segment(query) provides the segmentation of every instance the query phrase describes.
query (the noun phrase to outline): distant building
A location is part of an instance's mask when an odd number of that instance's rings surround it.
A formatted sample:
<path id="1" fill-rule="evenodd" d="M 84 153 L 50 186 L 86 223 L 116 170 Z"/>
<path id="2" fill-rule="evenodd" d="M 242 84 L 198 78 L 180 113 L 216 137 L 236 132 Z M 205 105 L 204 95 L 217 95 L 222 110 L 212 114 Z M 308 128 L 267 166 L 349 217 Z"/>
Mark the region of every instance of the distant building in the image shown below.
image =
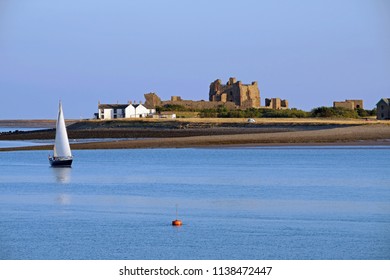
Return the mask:
<path id="1" fill-rule="evenodd" d="M 171 101 L 175 102 L 176 101 L 183 101 L 181 97 L 179 96 L 171 96 Z"/>
<path id="2" fill-rule="evenodd" d="M 98 107 L 98 119 L 111 119 L 124 118 L 125 116 L 125 111 L 126 107 L 130 104 L 99 104 Z"/>
<path id="3" fill-rule="evenodd" d="M 102 104 L 98 103 L 98 119 L 102 119 L 106 120 L 122 118 L 143 118 L 155 113 L 155 109 L 149 109 L 141 104 Z"/>
<path id="4" fill-rule="evenodd" d="M 150 110 L 141 104 L 128 104 L 130 105 L 126 107 L 125 112 L 125 118 L 143 118 L 147 116 L 151 113 Z"/>
<path id="5" fill-rule="evenodd" d="M 287 109 L 288 109 L 288 101 L 286 100 L 282 100 L 279 98 L 266 98 L 265 101 L 265 107 L 268 108 L 276 110 Z"/>
<path id="6" fill-rule="evenodd" d="M 210 84 L 209 97 L 209 101 L 214 102 L 222 102 L 224 103 L 229 102 L 233 102 L 237 106 L 242 109 L 251 108 L 260 108 L 260 93 L 257 82 L 255 81 L 250 84 L 244 84 L 240 81 L 237 81 L 236 78 L 231 77 L 227 83 L 224 86 L 219 78 Z"/>
<path id="7" fill-rule="evenodd" d="M 221 80 L 218 79 L 210 84 L 209 93 L 209 101 L 201 100 L 197 101 L 184 99 L 180 96 L 171 96 L 170 100 L 162 101 L 155 92 L 145 94 L 146 106 L 161 107 L 169 105 L 180 106 L 186 109 L 195 110 L 212 109 L 216 109 L 223 106 L 229 109 L 235 109 L 260 108 L 260 93 L 257 82 L 255 81 L 250 84 L 244 84 L 240 81 L 237 81 L 236 78 L 231 77 L 226 84 L 222 84 Z"/>
<path id="8" fill-rule="evenodd" d="M 376 104 L 377 108 L 377 119 L 380 120 L 390 120 L 390 98 L 383 98 Z"/>
<path id="9" fill-rule="evenodd" d="M 363 108 L 363 100 L 347 100 L 343 101 L 334 101 L 333 103 L 333 108 L 340 107 L 352 110 L 361 108 L 362 110 Z"/>
<path id="10" fill-rule="evenodd" d="M 232 102 L 224 102 L 218 101 L 212 102 L 201 100 L 200 101 L 186 100 L 183 99 L 179 96 L 171 96 L 170 100 L 161 101 L 161 100 L 156 93 L 148 93 L 144 95 L 145 97 L 145 107 L 150 108 L 162 107 L 167 106 L 177 106 L 182 107 L 186 109 L 192 110 L 215 109 L 221 106 L 223 106 L 229 109 L 235 109 L 238 107 Z"/>
<path id="11" fill-rule="evenodd" d="M 159 114 L 155 114 L 154 113 L 153 118 L 162 119 L 176 119 L 176 114 L 172 112 L 162 112 Z"/>

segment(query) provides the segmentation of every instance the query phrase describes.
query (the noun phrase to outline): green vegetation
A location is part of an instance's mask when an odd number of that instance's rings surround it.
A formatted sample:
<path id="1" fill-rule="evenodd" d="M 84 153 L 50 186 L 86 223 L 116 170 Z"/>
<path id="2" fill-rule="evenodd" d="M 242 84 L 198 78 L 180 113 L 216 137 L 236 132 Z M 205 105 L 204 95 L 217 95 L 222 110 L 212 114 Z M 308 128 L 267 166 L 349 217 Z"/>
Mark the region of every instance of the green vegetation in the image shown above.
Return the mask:
<path id="1" fill-rule="evenodd" d="M 295 108 L 291 108 L 293 109 L 277 110 L 264 110 L 266 111 L 263 115 L 263 117 L 274 118 L 305 118 L 310 117 L 310 114 L 309 113 L 302 110 L 300 110 Z"/>
<path id="2" fill-rule="evenodd" d="M 156 107 L 156 112 L 170 111 L 175 112 L 179 118 L 193 117 L 210 118 L 350 118 L 355 119 L 360 118 L 364 118 L 372 116 L 376 116 L 376 109 L 370 110 L 365 110 L 360 108 L 353 110 L 340 107 L 317 107 L 308 112 L 294 108 L 290 109 L 279 110 L 260 108 L 251 108 L 243 110 L 239 109 L 229 109 L 223 106 L 213 109 L 205 109 L 198 111 L 189 109 L 181 105 L 168 104 L 160 107 Z"/>
<path id="3" fill-rule="evenodd" d="M 376 114 L 376 109 L 370 110 L 365 110 L 360 108 L 353 110 L 348 109 L 340 107 L 317 107 L 319 108 L 315 108 L 311 111 L 311 115 L 312 117 L 333 118 L 358 118 L 371 116 L 375 116 Z"/>
<path id="4" fill-rule="evenodd" d="M 176 117 L 179 118 L 194 118 L 199 117 L 199 113 L 194 111 L 195 112 L 189 111 L 181 111 L 179 112 L 174 112 L 176 113 Z"/>
<path id="5" fill-rule="evenodd" d="M 211 118 L 215 117 L 222 118 L 301 118 L 310 117 L 310 113 L 300 110 L 294 108 L 292 109 L 280 110 L 266 109 L 260 108 L 262 109 L 251 108 L 244 110 L 237 109 L 233 110 L 229 110 L 223 106 L 216 109 L 207 109 L 201 110 L 199 116 L 203 118 Z"/>
<path id="6" fill-rule="evenodd" d="M 171 112 L 175 112 L 179 111 L 180 112 L 193 111 L 181 105 L 169 104 L 165 104 L 167 105 L 160 106 L 156 106 L 156 112 L 160 113 L 161 112 L 167 111 Z"/>
<path id="7" fill-rule="evenodd" d="M 336 108 L 330 107 L 317 107 L 319 108 L 315 108 L 311 111 L 311 115 L 312 117 L 331 118 L 358 118 L 358 114 L 355 110 L 351 110 L 339 107 L 334 107 Z"/>
<path id="8" fill-rule="evenodd" d="M 377 109 L 375 108 L 371 110 L 366 110 L 359 108 L 357 110 L 358 115 L 361 117 L 376 116 L 377 114 Z"/>

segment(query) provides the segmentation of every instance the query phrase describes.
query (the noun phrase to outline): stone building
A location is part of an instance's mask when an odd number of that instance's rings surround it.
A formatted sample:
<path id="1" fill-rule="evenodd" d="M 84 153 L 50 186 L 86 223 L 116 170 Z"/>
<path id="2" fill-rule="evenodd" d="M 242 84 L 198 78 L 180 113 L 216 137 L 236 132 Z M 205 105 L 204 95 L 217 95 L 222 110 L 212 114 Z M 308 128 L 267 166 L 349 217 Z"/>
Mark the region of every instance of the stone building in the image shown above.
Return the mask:
<path id="1" fill-rule="evenodd" d="M 278 110 L 284 109 L 288 109 L 288 101 L 286 100 L 282 100 L 279 98 L 266 98 L 265 101 L 265 107 L 268 108 Z"/>
<path id="2" fill-rule="evenodd" d="M 158 97 L 156 93 L 149 93 L 145 94 L 145 107 L 152 108 L 160 107 L 166 105 L 177 105 L 191 110 L 214 109 L 223 106 L 229 109 L 233 109 L 260 108 L 260 93 L 257 82 L 253 82 L 250 84 L 244 84 L 240 81 L 237 81 L 236 78 L 230 78 L 226 85 L 222 85 L 221 80 L 216 80 L 210 84 L 209 101 L 202 100 L 198 101 L 190 100 L 185 100 L 178 96 L 171 96 L 170 100 L 163 101 Z"/>
<path id="3" fill-rule="evenodd" d="M 153 108 L 160 107 L 166 105 L 176 105 L 181 106 L 187 109 L 194 110 L 211 109 L 215 109 L 220 106 L 224 106 L 229 109 L 235 109 L 237 106 L 232 102 L 211 102 L 202 100 L 198 101 L 188 100 L 184 100 L 179 96 L 171 96 L 171 100 L 162 101 L 159 96 L 155 93 L 148 93 L 144 95 L 145 99 L 145 107 L 149 108 Z"/>
<path id="4" fill-rule="evenodd" d="M 362 110 L 363 108 L 363 100 L 347 100 L 343 101 L 334 101 L 333 103 L 333 108 L 340 107 L 352 110 L 361 108 Z"/>
<path id="5" fill-rule="evenodd" d="M 179 96 L 171 96 L 171 101 L 174 102 L 179 101 L 183 101 L 181 97 Z"/>
<path id="6" fill-rule="evenodd" d="M 233 102 L 237 106 L 242 109 L 251 108 L 260 108 L 260 93 L 257 82 L 255 81 L 250 84 L 244 84 L 240 81 L 237 81 L 236 78 L 231 77 L 227 83 L 224 86 L 219 78 L 210 84 L 209 97 L 209 102 L 223 102 L 221 103 Z"/>
<path id="7" fill-rule="evenodd" d="M 376 104 L 377 108 L 377 119 L 380 120 L 390 120 L 390 98 L 383 98 Z"/>

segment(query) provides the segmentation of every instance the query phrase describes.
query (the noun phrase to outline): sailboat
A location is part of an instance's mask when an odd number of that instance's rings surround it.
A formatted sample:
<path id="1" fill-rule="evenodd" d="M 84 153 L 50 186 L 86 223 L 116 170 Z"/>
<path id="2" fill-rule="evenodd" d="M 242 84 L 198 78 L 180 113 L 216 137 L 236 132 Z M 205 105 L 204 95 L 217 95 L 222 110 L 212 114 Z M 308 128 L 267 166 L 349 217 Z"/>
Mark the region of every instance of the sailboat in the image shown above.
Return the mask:
<path id="1" fill-rule="evenodd" d="M 59 103 L 59 109 L 58 116 L 56 124 L 56 131 L 54 148 L 54 152 L 53 156 L 49 156 L 49 161 L 52 167 L 70 167 L 72 163 L 73 159 L 70 147 L 64 118 L 61 100 Z"/>

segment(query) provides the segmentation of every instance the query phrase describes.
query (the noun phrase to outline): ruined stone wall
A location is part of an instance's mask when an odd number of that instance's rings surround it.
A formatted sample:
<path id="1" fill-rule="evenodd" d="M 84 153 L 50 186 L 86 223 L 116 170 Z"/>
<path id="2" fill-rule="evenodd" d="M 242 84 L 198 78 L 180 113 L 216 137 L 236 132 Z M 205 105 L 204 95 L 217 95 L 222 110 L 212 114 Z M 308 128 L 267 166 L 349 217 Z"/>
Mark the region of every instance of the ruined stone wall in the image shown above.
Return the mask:
<path id="1" fill-rule="evenodd" d="M 333 102 L 333 106 L 334 108 L 338 107 L 345 108 L 351 110 L 355 109 L 354 108 L 354 106 L 353 102 L 343 102 L 345 101 L 339 102 L 335 101 Z"/>
<path id="2" fill-rule="evenodd" d="M 288 101 L 286 100 L 282 100 L 279 98 L 266 98 L 265 101 L 265 107 L 268 108 L 276 110 L 284 109 L 288 109 Z"/>
<path id="3" fill-rule="evenodd" d="M 354 104 L 354 109 L 358 109 L 359 108 L 363 109 L 363 100 L 346 100 L 346 102 L 353 102 Z"/>
<path id="4" fill-rule="evenodd" d="M 149 109 L 156 108 L 157 106 L 161 106 L 161 102 L 162 102 L 160 98 L 158 97 L 156 93 L 146 93 L 148 94 L 144 94 L 145 100 L 145 107 Z"/>
<path id="5" fill-rule="evenodd" d="M 240 96 L 240 103 L 241 103 L 240 107 L 243 109 L 250 108 L 259 108 L 260 106 L 260 92 L 258 88 L 257 82 L 252 82 L 252 84 L 250 85 L 244 85 L 239 82 Z"/>
<path id="6" fill-rule="evenodd" d="M 219 107 L 220 106 L 224 106 L 229 109 L 234 109 L 238 107 L 232 102 L 224 102 L 218 101 L 214 102 L 204 101 L 180 100 L 182 101 L 162 101 L 160 106 L 169 105 L 177 105 L 182 106 L 188 109 L 196 110 L 209 109 L 215 109 Z"/>
<path id="7" fill-rule="evenodd" d="M 222 84 L 221 80 L 217 80 L 210 84 L 209 101 L 200 101 L 184 100 L 179 96 L 172 96 L 170 101 L 163 101 L 154 93 L 149 93 L 144 95 L 146 100 L 145 105 L 148 108 L 154 108 L 158 106 L 171 105 L 179 105 L 189 109 L 196 110 L 219 108 L 217 107 L 224 106 L 229 109 L 235 109 L 260 108 L 260 93 L 257 82 L 253 82 L 250 84 L 242 84 L 242 82 L 231 77 L 225 86 Z"/>
<path id="8" fill-rule="evenodd" d="M 346 100 L 344 101 L 334 101 L 333 103 L 333 108 L 340 107 L 352 110 L 359 108 L 363 109 L 363 100 Z"/>
<path id="9" fill-rule="evenodd" d="M 171 96 L 171 101 L 182 101 L 182 98 L 179 96 Z"/>
<path id="10" fill-rule="evenodd" d="M 240 108 L 242 109 L 251 108 L 260 108 L 260 93 L 257 82 L 252 82 L 252 84 L 242 84 L 242 82 L 237 80 L 231 77 L 227 83 L 224 86 L 219 78 L 210 84 L 209 97 L 209 101 L 214 102 L 232 102 Z"/>
<path id="11" fill-rule="evenodd" d="M 149 93 L 144 95 L 146 101 L 144 106 L 148 108 L 153 108 L 160 107 L 166 105 L 179 105 L 191 110 L 214 109 L 218 108 L 220 106 L 224 106 L 229 109 L 235 109 L 238 107 L 232 102 L 223 102 L 219 101 L 215 102 L 203 101 L 205 100 L 198 101 L 188 100 L 184 100 L 179 96 L 172 96 L 170 100 L 165 101 L 161 101 L 161 100 L 156 93 Z"/>

